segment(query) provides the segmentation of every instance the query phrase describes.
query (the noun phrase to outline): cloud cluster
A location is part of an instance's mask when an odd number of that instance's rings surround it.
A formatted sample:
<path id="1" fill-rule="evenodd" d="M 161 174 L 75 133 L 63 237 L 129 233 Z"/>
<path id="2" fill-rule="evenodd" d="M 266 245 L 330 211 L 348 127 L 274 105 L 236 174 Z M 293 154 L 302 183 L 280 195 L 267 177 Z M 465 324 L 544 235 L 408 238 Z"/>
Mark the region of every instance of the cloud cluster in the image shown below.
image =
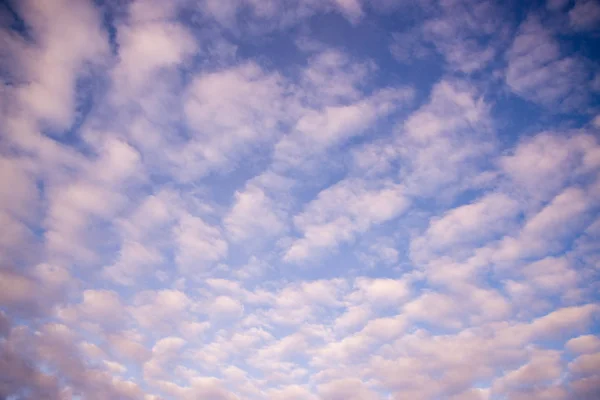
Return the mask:
<path id="1" fill-rule="evenodd" d="M 7 2 L 0 7 L 0 285 L 0 398 L 5 399 L 260 400 L 493 399 L 596 399 L 600 395 L 599 280 L 600 244 L 600 72 L 596 48 L 600 8 L 596 0 L 552 1 L 528 7 L 488 0 L 350 0 L 104 1 L 22 1 Z"/>

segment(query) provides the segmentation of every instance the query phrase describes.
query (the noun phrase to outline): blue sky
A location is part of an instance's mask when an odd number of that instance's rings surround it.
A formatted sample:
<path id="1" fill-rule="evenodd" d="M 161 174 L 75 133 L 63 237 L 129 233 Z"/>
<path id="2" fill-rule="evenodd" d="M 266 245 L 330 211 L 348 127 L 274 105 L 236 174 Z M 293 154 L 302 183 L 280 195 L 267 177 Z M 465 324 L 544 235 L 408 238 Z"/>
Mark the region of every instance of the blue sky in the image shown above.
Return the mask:
<path id="1" fill-rule="evenodd" d="M 37 1 L 5 1 L 0 7 L 0 224 L 0 399 L 272 400 L 416 400 L 597 399 L 600 395 L 599 283 L 600 237 L 600 3 L 594 0 L 519 2 L 456 0 L 229 0 Z"/>

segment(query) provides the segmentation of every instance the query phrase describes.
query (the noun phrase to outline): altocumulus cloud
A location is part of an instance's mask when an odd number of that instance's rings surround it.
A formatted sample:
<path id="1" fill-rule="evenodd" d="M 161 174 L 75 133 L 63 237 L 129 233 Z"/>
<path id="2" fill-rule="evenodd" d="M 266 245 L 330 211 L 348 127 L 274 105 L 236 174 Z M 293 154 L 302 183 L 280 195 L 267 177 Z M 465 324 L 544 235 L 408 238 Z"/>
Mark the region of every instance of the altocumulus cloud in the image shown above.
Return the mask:
<path id="1" fill-rule="evenodd" d="M 130 0 L 13 0 L 0 7 L 0 399 L 277 400 L 600 399 L 600 75 L 600 3 L 596 0 L 501 1 L 485 0 Z"/>

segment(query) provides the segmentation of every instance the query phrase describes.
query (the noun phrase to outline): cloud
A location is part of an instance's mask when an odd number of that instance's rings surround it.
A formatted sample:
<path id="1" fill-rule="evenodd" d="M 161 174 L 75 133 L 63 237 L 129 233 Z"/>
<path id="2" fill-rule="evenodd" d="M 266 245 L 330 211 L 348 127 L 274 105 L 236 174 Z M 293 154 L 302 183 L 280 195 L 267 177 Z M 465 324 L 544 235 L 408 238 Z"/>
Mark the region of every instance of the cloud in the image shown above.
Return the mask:
<path id="1" fill-rule="evenodd" d="M 140 326 L 147 328 L 153 327 L 164 330 L 171 330 L 174 328 L 173 324 L 182 320 L 188 308 L 191 304 L 191 301 L 186 294 L 178 290 L 167 289 L 156 291 L 149 290 L 138 292 L 129 311 L 134 319 L 138 322 Z"/>
<path id="2" fill-rule="evenodd" d="M 548 132 L 544 132 L 529 138 L 525 139 L 510 153 L 500 159 L 501 167 L 509 177 L 513 180 L 520 191 L 537 200 L 548 200 L 549 196 L 555 195 L 569 182 L 581 175 L 598 168 L 594 155 L 598 146 L 596 139 L 585 134 L 571 135 L 559 135 Z"/>
<path id="3" fill-rule="evenodd" d="M 546 3 L 546 7 L 551 10 L 560 10 L 567 6 L 568 2 L 569 1 L 563 0 L 548 0 Z"/>
<path id="4" fill-rule="evenodd" d="M 220 230 L 216 227 L 211 226 L 206 223 L 200 218 L 189 215 L 185 215 L 181 219 L 178 226 L 173 230 L 178 244 L 178 253 L 176 259 L 182 272 L 192 272 L 195 270 L 202 270 L 223 257 L 227 254 L 228 246 L 227 242 L 223 240 Z"/>
<path id="5" fill-rule="evenodd" d="M 408 201 L 403 194 L 403 189 L 401 185 L 390 182 L 381 182 L 375 185 L 359 180 L 345 180 L 321 192 L 306 208 L 302 213 L 294 217 L 294 223 L 303 233 L 303 237 L 294 241 L 284 256 L 285 261 L 299 262 L 312 256 L 314 251 L 325 248 L 336 248 L 339 244 L 353 240 L 355 234 L 366 231 L 372 226 L 394 218 L 400 215 L 408 205 Z"/>
<path id="6" fill-rule="evenodd" d="M 83 73 L 85 66 L 102 62 L 108 50 L 107 35 L 102 26 L 100 14 L 92 4 L 85 2 L 73 6 L 63 1 L 51 6 L 34 2 L 19 2 L 18 12 L 28 21 L 33 42 L 28 43 L 13 35 L 4 37 L 14 43 L 17 60 L 21 60 L 20 70 L 14 74 L 23 74 L 26 84 L 15 87 L 14 99 L 18 101 L 21 112 L 25 111 L 27 116 L 35 121 L 60 129 L 67 129 L 75 118 L 76 100 L 76 76 Z"/>
<path id="7" fill-rule="evenodd" d="M 407 32 L 397 32 L 392 35 L 392 41 L 390 45 L 390 52 L 395 59 L 402 63 L 419 62 L 431 57 L 433 54 L 432 48 L 422 41 L 419 31 L 411 31 Z"/>
<path id="8" fill-rule="evenodd" d="M 445 58 L 450 67 L 465 73 L 472 73 L 487 67 L 494 59 L 499 48 L 506 39 L 506 26 L 502 19 L 495 19 L 497 15 L 506 12 L 493 1 L 480 1 L 463 0 L 459 1 L 440 2 L 433 17 L 427 20 L 423 25 L 423 34 L 426 39 L 432 42 L 437 49 Z M 425 5 L 425 9 L 429 8 Z"/>
<path id="9" fill-rule="evenodd" d="M 177 337 L 165 337 L 156 342 L 152 349 L 152 358 L 145 363 L 143 368 L 145 379 L 149 381 L 158 380 L 162 378 L 168 377 L 167 367 L 171 361 L 177 360 L 177 355 L 186 344 L 186 341 Z"/>
<path id="10" fill-rule="evenodd" d="M 600 348 L 600 340 L 596 336 L 590 335 L 585 335 L 569 340 L 566 344 L 566 348 L 573 352 L 586 354 L 591 353 Z"/>
<path id="11" fill-rule="evenodd" d="M 501 241 L 498 251 L 494 257 L 497 261 L 505 261 L 538 256 L 542 254 L 553 254 L 562 250 L 564 245 L 563 240 L 571 235 L 574 230 L 583 223 L 586 213 L 591 204 L 583 191 L 577 188 L 567 188 L 553 199 L 551 203 L 546 206 L 538 213 L 527 220 L 520 233 L 518 238 L 506 237 Z"/>
<path id="12" fill-rule="evenodd" d="M 164 231 L 173 228 L 177 217 L 182 213 L 168 205 L 179 204 L 183 202 L 177 193 L 165 190 L 148 196 L 140 200 L 136 206 L 118 219 L 115 224 L 118 228 L 120 239 L 120 249 L 113 259 L 102 268 L 102 275 L 109 280 L 121 285 L 132 286 L 137 280 L 146 278 L 157 268 L 167 260 L 164 235 Z"/>
<path id="13" fill-rule="evenodd" d="M 368 400 L 373 399 L 373 400 L 378 398 L 377 394 L 366 387 L 360 380 L 352 379 L 343 379 L 330 382 L 319 386 L 319 394 L 324 399 L 330 400 L 353 399 L 363 399 Z"/>
<path id="14" fill-rule="evenodd" d="M 312 394 L 310 390 L 304 387 L 297 385 L 289 385 L 278 389 L 271 389 L 269 392 L 269 396 L 275 400 L 293 399 L 294 400 L 312 400 L 317 398 Z"/>
<path id="15" fill-rule="evenodd" d="M 596 353 L 594 354 L 588 354 L 580 356 L 572 362 L 570 363 L 569 367 L 570 371 L 576 374 L 584 375 L 588 375 L 593 373 L 597 371 L 597 369 L 600 364 L 600 354 Z"/>
<path id="16" fill-rule="evenodd" d="M 336 330 L 346 331 L 355 329 L 364 325 L 368 321 L 371 316 L 371 311 L 368 306 L 354 306 L 348 307 L 347 311 L 338 317 L 335 321 L 334 326 Z"/>
<path id="17" fill-rule="evenodd" d="M 125 242 L 122 248 L 117 261 L 112 265 L 105 267 L 104 272 L 107 278 L 124 285 L 132 285 L 135 279 L 141 275 L 143 270 L 146 270 L 148 266 L 153 266 L 159 264 L 162 260 L 160 253 L 153 249 L 149 249 L 137 242 Z"/>
<path id="18" fill-rule="evenodd" d="M 334 0 L 334 2 L 341 11 L 343 15 L 347 17 L 350 21 L 355 21 L 363 16 L 363 12 L 360 0 Z"/>
<path id="19" fill-rule="evenodd" d="M 4 395 L 13 395 L 23 393 L 27 396 L 29 392 L 33 396 L 51 396 L 55 398 L 71 397 L 77 393 L 89 393 L 91 399 L 99 399 L 114 396 L 125 399 L 143 399 L 143 391 L 133 382 L 114 377 L 107 372 L 85 363 L 80 357 L 74 342 L 76 334 L 66 326 L 61 324 L 45 324 L 35 334 L 22 327 L 14 327 L 8 341 L 3 342 L 2 361 L 3 371 L 12 373 L 8 385 L 1 386 Z M 52 368 L 59 368 L 62 373 L 61 377 L 66 387 L 60 387 L 56 378 L 32 366 L 30 360 L 36 360 Z"/>
<path id="20" fill-rule="evenodd" d="M 560 360 L 560 356 L 559 352 L 546 351 L 544 352 L 537 352 L 532 355 L 531 360 L 525 365 L 507 374 L 495 382 L 493 389 L 495 393 L 518 392 L 526 392 L 528 388 L 550 384 L 559 378 L 561 373 Z"/>
<path id="21" fill-rule="evenodd" d="M 120 298 L 116 292 L 108 290 L 85 290 L 83 294 L 82 300 L 80 304 L 59 311 L 62 318 L 68 320 L 72 323 L 87 320 L 96 323 L 105 324 L 107 327 L 117 325 L 123 322 L 125 318 L 125 310 Z"/>
<path id="22" fill-rule="evenodd" d="M 572 27 L 576 30 L 594 30 L 600 20 L 600 5 L 594 1 L 584 0 L 582 1 L 577 1 L 574 6 L 569 12 L 569 21 Z"/>
<path id="23" fill-rule="evenodd" d="M 380 118 L 392 113 L 401 104 L 411 99 L 413 92 L 409 89 L 391 89 L 378 92 L 359 101 L 348 104 L 336 106 L 327 106 L 323 109 L 307 111 L 296 123 L 294 132 L 277 143 L 275 158 L 291 164 L 300 164 L 307 158 L 315 155 L 315 152 L 324 151 L 336 145 L 342 144 L 353 137 L 363 134 L 366 129 Z"/>
<path id="24" fill-rule="evenodd" d="M 375 306 L 384 306 L 397 305 L 409 296 L 410 292 L 410 288 L 407 282 L 402 280 L 386 279 L 381 278 L 376 279 L 356 278 L 355 285 L 356 290 L 348 296 L 349 301 L 366 302 Z"/>
<path id="25" fill-rule="evenodd" d="M 411 252 L 418 261 L 432 254 L 443 254 L 451 249 L 459 249 L 463 245 L 472 246 L 478 242 L 482 243 L 505 232 L 510 228 L 519 212 L 518 202 L 501 193 L 492 193 L 473 203 L 455 208 L 440 218 L 432 221 L 424 234 L 411 242 Z"/>
<path id="26" fill-rule="evenodd" d="M 362 0 L 332 0 L 321 2 L 310 0 L 293 0 L 282 4 L 273 0 L 262 1 L 252 0 L 230 0 L 223 2 L 216 2 L 212 0 L 205 0 L 200 5 L 206 16 L 215 21 L 223 27 L 238 34 L 248 34 L 253 35 L 269 33 L 274 30 L 289 29 L 317 13 L 338 12 L 349 21 L 353 23 L 358 23 L 363 15 Z"/>
<path id="27" fill-rule="evenodd" d="M 196 44 L 192 35 L 184 27 L 179 24 L 167 21 L 137 21 L 134 7 L 131 17 L 136 22 L 123 26 L 119 31 L 118 41 L 119 47 L 119 62 L 117 68 L 113 71 L 118 92 L 125 96 L 134 96 L 139 93 L 153 76 L 162 69 L 176 66 L 196 50 Z"/>
<path id="28" fill-rule="evenodd" d="M 583 61 L 575 56 L 567 56 L 562 54 L 559 43 L 555 40 L 551 31 L 543 26 L 540 20 L 534 16 L 530 16 L 526 21 L 522 23 L 512 45 L 507 53 L 508 65 L 506 75 L 506 82 L 509 88 L 517 94 L 540 105 L 554 108 L 558 110 L 568 109 L 579 106 L 586 101 L 588 83 L 590 78 L 589 73 Z"/>
<path id="29" fill-rule="evenodd" d="M 76 284 L 68 270 L 59 266 L 48 264 L 37 264 L 27 271 L 19 270 L 4 264 L 0 270 L 2 293 L 0 303 L 5 309 L 10 310 L 18 315 L 28 316 L 43 315 L 51 310 L 53 306 L 61 302 Z M 40 297 L 31 295 L 31 293 L 38 293 Z"/>
<path id="30" fill-rule="evenodd" d="M 260 235 L 277 235 L 286 229 L 284 210 L 277 210 L 276 206 L 273 201 L 264 190 L 257 186 L 251 185 L 241 192 L 236 192 L 235 198 L 235 202 L 229 214 L 225 220 L 225 225 L 230 235 L 237 241 L 246 239 Z"/>
<path id="31" fill-rule="evenodd" d="M 239 302 L 232 298 L 227 296 L 218 296 L 214 301 L 210 307 L 210 312 L 215 318 L 219 318 L 238 317 L 243 313 L 243 307 Z"/>
<path id="32" fill-rule="evenodd" d="M 405 160 L 401 174 L 407 187 L 408 192 L 420 195 L 430 195 L 460 179 L 467 182 L 474 173 L 480 173 L 479 163 L 483 163 L 483 155 L 493 153 L 495 140 L 489 118 L 489 107 L 473 88 L 461 82 L 442 81 L 436 84 L 432 89 L 428 103 L 424 104 L 404 121 L 402 132 L 396 139 L 397 157 Z"/>
<path id="33" fill-rule="evenodd" d="M 107 340 L 110 349 L 117 358 L 126 362 L 134 362 L 140 364 L 142 363 L 151 357 L 151 350 L 145 347 L 143 338 L 140 334 L 133 331 L 121 331 L 115 333 L 109 334 Z"/>
<path id="34" fill-rule="evenodd" d="M 597 382 L 597 376 L 588 377 L 572 382 L 571 386 L 574 392 L 583 399 L 592 399 L 600 393 Z"/>
<path id="35" fill-rule="evenodd" d="M 193 133 L 191 142 L 186 145 L 182 152 L 178 151 L 177 158 L 183 169 L 193 176 L 210 171 L 213 168 L 228 165 L 239 155 L 247 154 L 253 147 L 274 137 L 280 125 L 285 122 L 287 110 L 285 96 L 285 86 L 278 74 L 269 73 L 253 61 L 229 69 L 201 75 L 190 84 L 184 108 L 189 127 Z M 225 134 L 215 134 L 221 131 Z"/>
<path id="36" fill-rule="evenodd" d="M 596 1 L 549 1 L 534 10 L 515 10 L 497 1 L 228 0 L 96 2 L 89 0 L 48 4 L 26 0 L 0 6 L 0 274 L 0 377 L 0 399 L 253 399 L 547 399 L 598 399 L 598 320 L 600 152 L 598 141 L 598 57 L 594 50 Z"/>

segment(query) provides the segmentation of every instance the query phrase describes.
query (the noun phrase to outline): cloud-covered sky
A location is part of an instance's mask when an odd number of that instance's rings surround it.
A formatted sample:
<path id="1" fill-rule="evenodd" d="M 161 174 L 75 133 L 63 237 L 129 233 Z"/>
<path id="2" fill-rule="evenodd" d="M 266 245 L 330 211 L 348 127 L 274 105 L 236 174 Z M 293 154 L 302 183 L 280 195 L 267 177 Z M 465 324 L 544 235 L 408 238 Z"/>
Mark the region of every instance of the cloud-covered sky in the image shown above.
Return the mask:
<path id="1" fill-rule="evenodd" d="M 562 400 L 600 398 L 600 82 L 600 3 L 596 0 L 501 1 L 485 0 L 13 0 L 0 4 L 0 399 L 169 400 Z"/>

